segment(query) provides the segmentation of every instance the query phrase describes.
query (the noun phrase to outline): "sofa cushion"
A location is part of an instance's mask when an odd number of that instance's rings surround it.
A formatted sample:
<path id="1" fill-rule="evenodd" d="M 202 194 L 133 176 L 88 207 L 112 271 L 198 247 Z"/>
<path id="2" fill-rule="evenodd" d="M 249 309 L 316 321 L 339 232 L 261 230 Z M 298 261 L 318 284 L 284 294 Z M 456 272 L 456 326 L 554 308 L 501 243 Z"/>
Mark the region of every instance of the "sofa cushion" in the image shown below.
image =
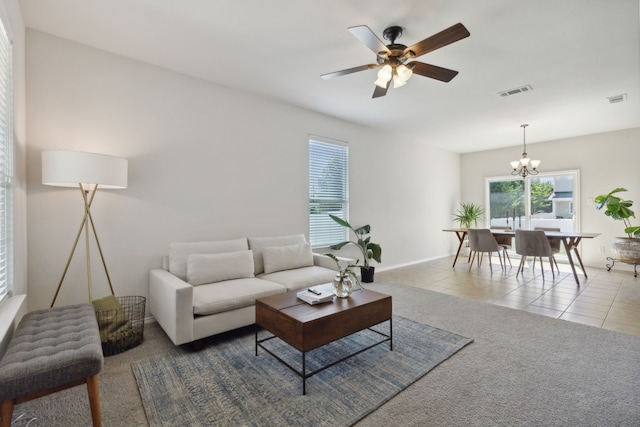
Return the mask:
<path id="1" fill-rule="evenodd" d="M 254 273 L 257 275 L 264 272 L 263 253 L 264 248 L 271 247 L 293 245 L 302 244 L 306 243 L 305 235 L 300 234 L 298 235 L 272 237 L 268 237 L 248 238 L 249 249 L 253 250 L 254 254 L 254 265 L 255 269 Z"/>
<path id="2" fill-rule="evenodd" d="M 279 271 L 305 267 L 314 265 L 313 255 L 311 249 L 310 244 L 306 243 L 304 244 L 268 247 L 264 248 L 263 253 L 264 273 L 267 274 Z"/>
<path id="3" fill-rule="evenodd" d="M 280 271 L 268 274 L 264 273 L 257 276 L 258 278 L 281 284 L 289 291 L 295 290 L 303 288 L 332 282 L 337 272 L 327 268 L 315 266 Z"/>
<path id="4" fill-rule="evenodd" d="M 174 242 L 170 244 L 169 253 L 169 270 L 171 273 L 185 281 L 187 280 L 187 263 L 188 255 L 193 254 L 214 254 L 219 253 L 240 251 L 249 249 L 246 238 L 239 239 L 220 241 L 186 242 Z"/>
<path id="5" fill-rule="evenodd" d="M 254 266 L 253 253 L 250 249 L 245 251 L 229 252 L 217 254 L 189 254 L 187 264 L 187 282 L 194 286 L 227 280 L 254 277 Z"/>
<path id="6" fill-rule="evenodd" d="M 193 294 L 194 306 L 193 311 L 195 315 L 209 315 L 232 310 L 248 306 L 254 305 L 257 298 L 278 294 L 286 292 L 285 287 L 279 284 L 256 278 L 247 278 L 243 279 L 238 279 L 197 286 L 193 287 Z"/>

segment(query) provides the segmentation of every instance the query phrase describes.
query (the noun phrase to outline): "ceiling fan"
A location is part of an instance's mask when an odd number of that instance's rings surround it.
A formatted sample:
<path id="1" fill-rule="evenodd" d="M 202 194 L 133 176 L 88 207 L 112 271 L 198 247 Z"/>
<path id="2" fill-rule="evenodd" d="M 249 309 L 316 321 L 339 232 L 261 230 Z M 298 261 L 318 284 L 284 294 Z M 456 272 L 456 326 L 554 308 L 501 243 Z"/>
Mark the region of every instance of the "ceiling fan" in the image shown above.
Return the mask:
<path id="1" fill-rule="evenodd" d="M 385 96 L 393 79 L 394 88 L 404 85 L 413 74 L 417 74 L 445 82 L 452 80 L 459 72 L 444 68 L 416 61 L 408 62 L 410 60 L 470 36 L 469 32 L 462 24 L 458 23 L 436 34 L 408 47 L 402 44 L 395 44 L 396 39 L 402 35 L 403 28 L 398 26 L 392 26 L 384 29 L 383 36 L 391 44 L 385 45 L 368 26 L 364 25 L 347 28 L 350 32 L 376 54 L 376 64 L 369 64 L 334 72 L 321 75 L 324 80 L 370 69 L 380 68 L 377 75 L 376 85 L 372 98 Z"/>

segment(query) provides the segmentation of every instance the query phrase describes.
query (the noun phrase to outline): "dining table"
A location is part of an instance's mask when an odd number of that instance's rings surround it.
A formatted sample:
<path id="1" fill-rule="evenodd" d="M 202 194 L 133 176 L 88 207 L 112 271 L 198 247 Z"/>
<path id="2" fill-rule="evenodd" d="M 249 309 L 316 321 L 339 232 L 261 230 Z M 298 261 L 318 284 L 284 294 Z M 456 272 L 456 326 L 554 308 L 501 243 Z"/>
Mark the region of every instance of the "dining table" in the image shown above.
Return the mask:
<path id="1" fill-rule="evenodd" d="M 576 284 L 580 284 L 573 257 L 572 250 L 585 278 L 588 277 L 578 250 L 578 246 L 582 239 L 588 239 L 597 237 L 601 233 L 579 232 L 571 232 L 543 231 L 549 240 L 560 240 L 564 247 Z M 457 260 L 467 234 L 467 228 L 450 228 L 442 231 L 455 233 L 459 241 L 459 243 L 452 267 L 455 267 Z M 515 237 L 516 232 L 514 230 L 490 229 L 494 236 L 506 236 Z"/>

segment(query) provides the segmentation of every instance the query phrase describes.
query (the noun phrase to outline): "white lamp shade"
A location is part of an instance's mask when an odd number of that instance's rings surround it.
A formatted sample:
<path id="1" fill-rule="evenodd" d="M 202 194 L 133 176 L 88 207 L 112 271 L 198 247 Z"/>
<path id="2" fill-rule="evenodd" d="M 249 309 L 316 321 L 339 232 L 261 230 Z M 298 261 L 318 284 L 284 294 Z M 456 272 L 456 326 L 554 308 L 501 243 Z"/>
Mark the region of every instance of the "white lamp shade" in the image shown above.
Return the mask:
<path id="1" fill-rule="evenodd" d="M 122 189 L 127 187 L 127 180 L 128 160 L 108 155 L 73 151 L 43 151 L 42 156 L 42 184 L 47 185 L 69 187 L 76 187 L 81 184 L 99 185 L 99 188 L 108 189 Z"/>

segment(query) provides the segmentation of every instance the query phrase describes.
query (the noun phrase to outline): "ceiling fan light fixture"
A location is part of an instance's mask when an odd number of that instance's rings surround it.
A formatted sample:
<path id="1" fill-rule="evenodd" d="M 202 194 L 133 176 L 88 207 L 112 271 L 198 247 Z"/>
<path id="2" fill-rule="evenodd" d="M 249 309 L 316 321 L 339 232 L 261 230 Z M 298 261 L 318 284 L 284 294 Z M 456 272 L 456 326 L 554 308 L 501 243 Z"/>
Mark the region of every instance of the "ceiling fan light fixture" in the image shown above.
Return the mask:
<path id="1" fill-rule="evenodd" d="M 377 74 L 378 78 L 387 82 L 391 79 L 393 71 L 391 65 L 387 64 L 385 64 L 378 72 Z"/>
<path id="2" fill-rule="evenodd" d="M 403 64 L 400 64 L 396 69 L 396 73 L 398 77 L 402 82 L 406 83 L 411 77 L 413 73 L 413 71 L 409 68 Z"/>
<path id="3" fill-rule="evenodd" d="M 397 74 L 393 76 L 393 82 L 394 88 L 398 88 L 403 86 L 406 85 L 407 82 L 402 80 Z"/>
<path id="4" fill-rule="evenodd" d="M 387 87 L 387 81 L 382 80 L 378 78 L 374 83 L 377 86 L 384 89 Z"/>

